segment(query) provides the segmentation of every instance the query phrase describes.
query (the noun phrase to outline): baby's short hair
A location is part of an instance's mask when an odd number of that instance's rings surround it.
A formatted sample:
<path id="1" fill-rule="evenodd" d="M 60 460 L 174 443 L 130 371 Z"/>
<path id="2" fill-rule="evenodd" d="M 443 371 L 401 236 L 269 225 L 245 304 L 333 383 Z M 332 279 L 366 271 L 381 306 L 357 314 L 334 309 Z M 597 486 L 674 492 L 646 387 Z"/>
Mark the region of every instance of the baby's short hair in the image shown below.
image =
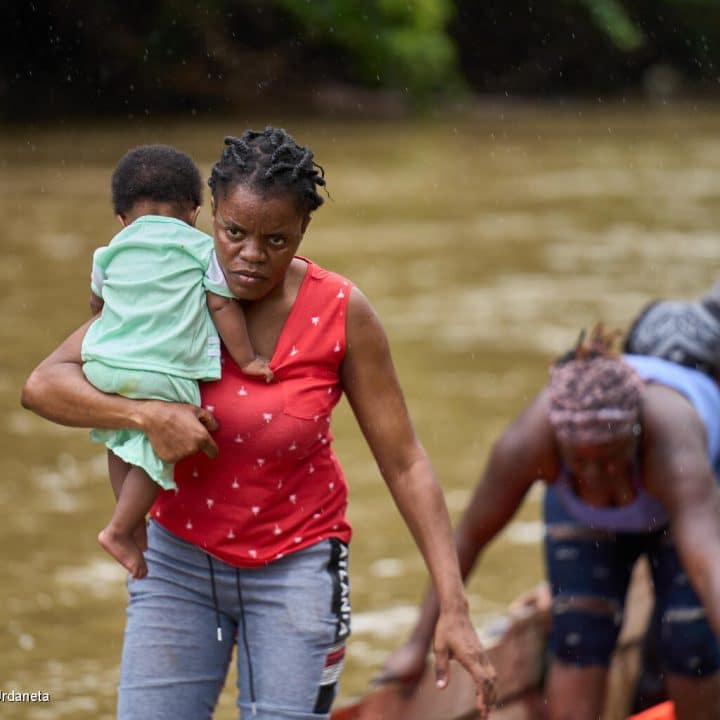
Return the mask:
<path id="1" fill-rule="evenodd" d="M 171 146 L 159 144 L 138 146 L 126 153 L 118 163 L 113 173 L 111 182 L 113 207 L 116 214 L 127 214 L 138 201 L 145 200 L 174 203 L 181 207 L 189 205 L 196 208 L 202 204 L 202 179 L 197 167 L 188 155 Z"/>

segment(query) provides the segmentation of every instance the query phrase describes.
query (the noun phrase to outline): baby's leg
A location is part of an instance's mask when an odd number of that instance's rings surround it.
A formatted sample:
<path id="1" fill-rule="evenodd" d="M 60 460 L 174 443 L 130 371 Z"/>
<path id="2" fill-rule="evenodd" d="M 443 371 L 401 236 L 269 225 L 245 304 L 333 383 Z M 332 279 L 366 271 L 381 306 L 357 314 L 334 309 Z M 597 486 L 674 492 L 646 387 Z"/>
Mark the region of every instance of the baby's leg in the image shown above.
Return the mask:
<path id="1" fill-rule="evenodd" d="M 124 481 L 130 471 L 132 466 L 113 453 L 112 451 L 108 450 L 107 453 L 108 469 L 111 485 L 116 502 L 119 498 Z"/>
<path id="2" fill-rule="evenodd" d="M 108 526 L 98 534 L 98 540 L 102 547 L 130 572 L 134 578 L 143 578 L 147 573 L 147 567 L 141 549 L 133 536 L 139 524 L 144 522 L 145 517 L 157 494 L 159 487 L 144 470 L 133 465 L 124 479 L 112 518 Z"/>
<path id="3" fill-rule="evenodd" d="M 116 502 L 119 498 L 124 481 L 133 466 L 126 462 L 111 451 L 109 449 L 107 453 L 109 475 Z M 143 552 L 147 549 L 147 535 L 146 518 L 143 517 L 133 534 L 136 543 Z"/>

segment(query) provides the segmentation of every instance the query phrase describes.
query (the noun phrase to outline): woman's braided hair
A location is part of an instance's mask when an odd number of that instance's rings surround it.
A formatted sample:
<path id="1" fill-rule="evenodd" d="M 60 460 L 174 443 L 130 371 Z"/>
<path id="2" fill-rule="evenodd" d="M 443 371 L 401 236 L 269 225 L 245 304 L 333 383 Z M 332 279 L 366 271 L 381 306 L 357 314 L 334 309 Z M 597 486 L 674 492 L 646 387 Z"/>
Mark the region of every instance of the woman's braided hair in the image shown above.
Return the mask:
<path id="1" fill-rule="evenodd" d="M 582 333 L 574 349 L 557 360 L 550 369 L 550 421 L 559 439 L 579 445 L 595 445 L 608 442 L 618 437 L 636 434 L 639 428 L 640 398 L 642 381 L 637 373 L 613 348 L 620 333 L 607 330 L 599 323 L 592 330 L 588 338 Z"/>
<path id="2" fill-rule="evenodd" d="M 262 194 L 293 194 L 301 211 L 310 213 L 323 204 L 324 200 L 316 190 L 326 185 L 323 168 L 315 162 L 313 152 L 309 147 L 301 146 L 282 128 L 267 127 L 262 131 L 245 131 L 240 138 L 229 136 L 224 139 L 225 146 L 220 159 L 213 167 L 208 183 L 215 201 L 221 188 L 225 198 L 229 189 L 238 185 L 243 185 Z"/>

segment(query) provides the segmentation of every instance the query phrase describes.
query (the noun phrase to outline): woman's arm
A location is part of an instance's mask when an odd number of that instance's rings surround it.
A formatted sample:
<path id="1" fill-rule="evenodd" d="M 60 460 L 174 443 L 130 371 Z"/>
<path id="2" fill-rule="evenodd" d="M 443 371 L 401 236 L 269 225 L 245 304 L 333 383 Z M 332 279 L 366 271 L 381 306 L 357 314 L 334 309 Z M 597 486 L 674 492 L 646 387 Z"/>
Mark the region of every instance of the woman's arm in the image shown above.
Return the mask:
<path id="1" fill-rule="evenodd" d="M 720 637 L 720 500 L 717 483 L 707 456 L 705 429 L 696 412 L 682 396 L 664 387 L 649 386 L 643 396 L 644 470 L 645 485 L 665 506 L 669 512 L 673 539 L 684 568 L 706 611 L 708 619 L 717 637 Z"/>
<path id="2" fill-rule="evenodd" d="M 385 332 L 367 300 L 357 289 L 353 289 L 349 302 L 347 324 L 347 350 L 341 372 L 342 383 L 355 415 L 387 485 L 427 564 L 438 593 L 440 615 L 434 644 L 438 683 L 443 688 L 447 683 L 448 662 L 451 655 L 460 661 L 475 679 L 481 712 L 486 712 L 492 697 L 494 674 L 470 621 L 445 502 L 427 456 L 413 429 L 393 365 Z"/>
<path id="3" fill-rule="evenodd" d="M 528 406 L 495 443 L 480 480 L 455 532 L 455 539 L 462 578 L 466 581 L 485 546 L 505 527 L 521 504 L 527 491 L 536 480 L 542 478 L 554 478 L 558 472 L 558 462 L 553 433 L 548 421 L 546 392 L 543 392 Z M 421 606 L 418 620 L 407 642 L 388 659 L 379 677 L 380 681 L 396 679 L 411 681 L 420 677 L 425 665 L 425 660 L 439 612 L 438 597 L 431 586 L 426 593 Z"/>
<path id="4" fill-rule="evenodd" d="M 31 373 L 23 388 L 21 402 L 24 407 L 56 423 L 78 427 L 98 427 L 108 429 L 133 428 L 146 433 L 159 457 L 168 462 L 173 462 L 201 450 L 212 457 L 217 456 L 217 447 L 209 432 L 216 428 L 216 423 L 209 411 L 190 405 L 150 400 L 133 400 L 99 391 L 87 381 L 82 371 L 81 349 L 82 341 L 92 320 L 86 323 L 72 334 Z"/>

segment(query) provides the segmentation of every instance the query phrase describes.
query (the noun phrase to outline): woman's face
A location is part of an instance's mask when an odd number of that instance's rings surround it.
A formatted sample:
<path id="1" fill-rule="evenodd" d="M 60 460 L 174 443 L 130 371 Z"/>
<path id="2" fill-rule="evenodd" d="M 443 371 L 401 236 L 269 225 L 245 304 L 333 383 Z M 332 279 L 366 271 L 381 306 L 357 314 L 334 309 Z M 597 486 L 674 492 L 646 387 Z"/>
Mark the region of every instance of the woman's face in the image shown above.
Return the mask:
<path id="1" fill-rule="evenodd" d="M 295 255 L 311 217 L 300 211 L 292 194 L 260 195 L 242 184 L 230 189 L 225 198 L 221 190 L 218 198 L 212 202 L 214 236 L 216 254 L 230 290 L 240 300 L 253 301 L 264 297 L 277 288 L 281 287 L 289 265 Z"/>
<path id="2" fill-rule="evenodd" d="M 582 446 L 560 441 L 559 444 L 562 461 L 578 484 L 578 488 L 591 490 L 611 486 L 617 479 L 629 477 L 632 471 L 635 457 L 636 443 L 634 436 L 620 437 L 608 443 L 589 446 Z"/>

